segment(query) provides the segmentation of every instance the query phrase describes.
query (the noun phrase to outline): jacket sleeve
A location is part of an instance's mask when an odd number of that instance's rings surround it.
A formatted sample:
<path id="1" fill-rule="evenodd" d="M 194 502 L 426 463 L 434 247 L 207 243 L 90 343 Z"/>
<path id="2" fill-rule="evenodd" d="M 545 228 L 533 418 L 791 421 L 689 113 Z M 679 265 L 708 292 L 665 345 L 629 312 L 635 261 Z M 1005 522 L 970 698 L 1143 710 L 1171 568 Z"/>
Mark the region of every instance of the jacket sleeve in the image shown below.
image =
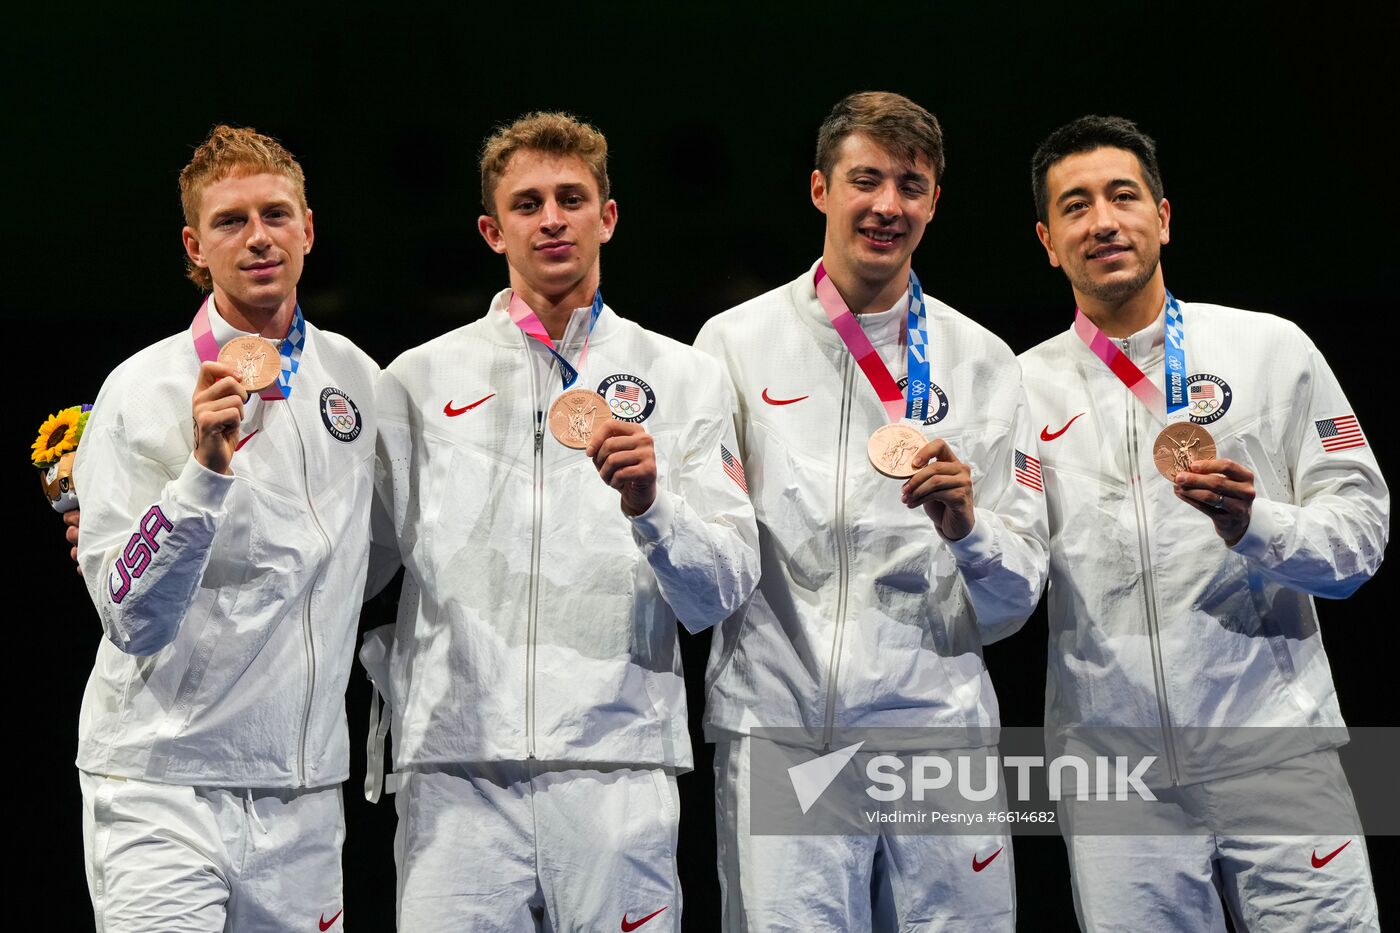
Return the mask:
<path id="1" fill-rule="evenodd" d="M 975 480 L 973 492 L 976 520 L 972 531 L 959 541 L 945 541 L 954 556 L 985 645 L 1015 633 L 1036 608 L 1048 571 L 1048 522 L 1035 438 L 1028 405 L 1018 370 L 1014 388 L 1014 407 L 1008 419 L 991 422 L 1005 424 L 1004 433 L 990 438 L 984 455 L 983 474 Z"/>
<path id="2" fill-rule="evenodd" d="M 1248 558 L 1261 575 L 1287 587 L 1321 597 L 1344 599 L 1374 574 L 1380 566 L 1388 537 L 1389 494 L 1375 457 L 1333 372 L 1312 343 L 1304 338 L 1307 357 L 1287 434 L 1285 456 L 1292 481 L 1292 501 L 1285 501 L 1287 494 L 1265 499 L 1264 484 L 1256 483 L 1258 495 L 1252 506 L 1249 527 L 1233 549 Z"/>
<path id="3" fill-rule="evenodd" d="M 735 401 L 719 365 L 706 358 L 702 378 L 697 378 L 690 402 L 698 415 L 692 432 L 679 442 L 683 460 L 660 467 L 674 471 L 674 475 L 659 477 L 658 497 L 649 510 L 632 519 L 633 537 L 656 575 L 663 596 L 686 629 L 693 633 L 717 624 L 735 612 L 751 595 L 759 579 L 758 534 L 734 431 Z"/>
<path id="4" fill-rule="evenodd" d="M 406 391 L 396 377 L 386 370 L 378 375 L 376 383 L 376 411 L 379 427 L 376 443 L 375 494 L 371 509 L 369 562 L 364 599 L 371 599 L 387 586 L 402 565 L 400 546 L 400 532 L 404 525 L 409 489 L 409 467 L 412 454 Z"/>
<path id="5" fill-rule="evenodd" d="M 124 653 L 151 656 L 172 642 L 196 597 L 234 478 L 208 470 L 190 455 L 179 472 L 130 447 L 121 414 L 127 400 L 103 388 L 80 445 L 75 470 L 82 511 L 78 562 L 108 638 Z"/>

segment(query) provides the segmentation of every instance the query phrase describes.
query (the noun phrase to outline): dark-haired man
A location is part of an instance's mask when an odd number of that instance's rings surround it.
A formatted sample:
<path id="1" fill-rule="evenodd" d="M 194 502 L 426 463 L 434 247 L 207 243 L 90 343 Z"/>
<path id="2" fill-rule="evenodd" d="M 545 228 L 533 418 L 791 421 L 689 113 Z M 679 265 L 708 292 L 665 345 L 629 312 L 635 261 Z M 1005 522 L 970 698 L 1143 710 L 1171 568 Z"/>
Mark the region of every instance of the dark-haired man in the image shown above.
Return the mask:
<path id="1" fill-rule="evenodd" d="M 812 750 L 862 741 L 861 762 L 882 748 L 882 726 L 948 751 L 922 729 L 938 729 L 957 746 L 982 749 L 996 742 L 999 708 L 982 659 L 982 645 L 1016 632 L 1035 606 L 1044 577 L 1046 521 L 1029 414 L 1014 357 L 1001 340 L 921 290 L 910 259 L 935 211 L 944 164 L 942 130 L 932 113 L 896 93 L 861 93 L 840 100 L 821 127 L 810 185 L 813 204 L 827 216 L 822 257 L 795 280 L 707 322 L 696 343 L 724 363 L 740 399 L 739 437 L 764 546 L 762 583 L 746 611 L 726 621 L 712 647 L 706 726 L 716 748 L 718 846 L 726 930 L 866 930 L 877 920 L 906 929 L 1014 928 L 1013 861 L 1006 833 L 971 835 L 752 835 L 753 732 L 760 727 L 789 727 Z"/>
<path id="2" fill-rule="evenodd" d="M 378 366 L 347 340 L 303 320 L 296 289 L 314 234 L 301 165 L 277 141 L 247 128 L 217 126 L 180 175 L 190 279 L 208 293 L 188 327 L 138 353 L 111 372 L 98 397 L 75 466 L 84 511 L 77 558 L 105 631 L 80 711 L 78 752 L 87 876 L 98 930 L 109 932 L 341 930 L 343 811 L 339 785 L 350 769 L 344 703 L 365 576 L 376 430 L 372 395 Z"/>
<path id="3" fill-rule="evenodd" d="M 386 539 L 397 540 L 407 575 L 391 647 L 371 669 L 391 700 L 398 793 L 399 928 L 409 933 L 442 930 L 680 930 L 681 896 L 676 865 L 678 814 L 675 775 L 692 763 L 676 622 L 695 632 L 722 621 L 749 597 L 758 574 L 756 529 L 735 454 L 732 393 L 714 359 L 618 316 L 601 298 L 600 251 L 614 232 L 618 208 L 609 193 L 606 140 L 596 129 L 566 114 L 536 112 L 501 128 L 487 140 L 481 157 L 482 237 L 507 263 L 510 287 L 497 294 L 482 317 L 399 357 L 384 372 L 379 389 Z"/>
<path id="4" fill-rule="evenodd" d="M 1269 315 L 1177 300 L 1166 288 L 1159 259 L 1171 219 L 1152 140 L 1124 118 L 1089 116 L 1071 122 L 1046 138 L 1032 159 L 1038 235 L 1052 265 L 1065 270 L 1077 304 L 1074 326 L 1020 358 L 1040 435 L 1051 521 L 1050 639 L 1046 726 L 1052 738 L 1072 732 L 1091 745 L 1128 741 L 1147 746 L 1160 761 L 1150 821 L 1134 836 L 1108 821 L 1085 830 L 1092 805 L 1066 804 L 1067 839 L 1080 922 L 1086 930 L 1223 929 L 1221 894 L 1239 929 L 1379 929 L 1364 840 L 1327 820 L 1355 823 L 1355 810 L 1334 747 L 1346 739 L 1312 597 L 1345 598 L 1378 569 L 1388 534 L 1388 491 L 1353 412 L 1326 361 L 1296 325 Z M 1278 818 L 1304 810 L 1327 815 L 1316 836 L 1270 833 Z M 1111 738 L 1095 738 L 1094 727 L 1126 727 Z"/>

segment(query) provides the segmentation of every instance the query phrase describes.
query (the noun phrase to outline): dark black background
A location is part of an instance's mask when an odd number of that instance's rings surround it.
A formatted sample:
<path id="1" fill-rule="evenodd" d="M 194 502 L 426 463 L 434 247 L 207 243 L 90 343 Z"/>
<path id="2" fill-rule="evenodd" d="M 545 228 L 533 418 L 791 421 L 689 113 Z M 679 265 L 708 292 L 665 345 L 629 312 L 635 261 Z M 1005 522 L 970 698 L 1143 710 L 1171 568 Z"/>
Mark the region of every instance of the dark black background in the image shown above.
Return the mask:
<path id="1" fill-rule="evenodd" d="M 1129 115 L 1158 138 L 1175 234 L 1163 261 L 1177 296 L 1274 312 L 1301 323 L 1334 365 L 1384 466 L 1395 474 L 1388 350 L 1395 336 L 1397 186 L 1390 127 L 1396 112 L 1395 3 L 1336 4 L 1302 17 L 1270 4 L 1079 5 L 915 4 L 652 8 L 649 4 L 441 12 L 408 5 L 314 13 L 281 7 L 173 5 L 99 14 L 68 6 L 11 20 L 6 30 L 4 256 L 0 295 L 9 339 L 6 420 L 17 523 L 7 566 L 9 659 L 11 860 L 35 896 L 11 899 L 49 929 L 91 928 L 82 872 L 77 784 L 72 768 L 77 709 L 100 630 L 24 457 L 39 421 L 56 408 L 93 398 L 109 368 L 140 348 L 187 325 L 200 297 L 182 277 L 177 173 L 214 121 L 242 123 L 280 137 L 305 165 L 318 236 L 300 290 L 307 317 L 356 341 L 380 362 L 482 313 L 507 271 L 477 237 L 476 149 L 493 125 L 531 109 L 570 109 L 607 132 L 621 225 L 604 255 L 608 303 L 649 327 L 688 341 L 709 315 L 795 276 L 820 253 L 823 220 L 807 199 L 815 131 L 830 104 L 851 90 L 896 89 L 934 109 L 946 129 L 949 162 L 937 215 L 915 259 L 926 288 L 1024 350 L 1068 326 L 1072 297 L 1034 238 L 1027 161 L 1038 139 L 1085 111 Z M 1320 607 L 1345 717 L 1355 725 L 1396 725 L 1393 568 L 1348 601 Z M 392 929 L 392 803 L 369 807 L 359 795 L 367 682 L 357 674 L 348 695 L 357 778 L 347 785 L 346 914 L 357 931 Z M 697 771 L 681 779 L 684 817 L 681 847 L 687 929 L 715 929 L 710 750 L 697 743 Z M 1016 842 L 1021 929 L 1062 929 L 1074 924 L 1061 842 L 1027 837 Z M 986 651 L 1008 725 L 1040 723 L 1046 629 L 1039 613 L 1019 635 Z M 1397 922 L 1397 839 L 1369 841 L 1383 915 Z M 695 722 L 707 638 L 683 638 Z M 389 620 L 392 607 L 372 604 L 366 623 Z"/>

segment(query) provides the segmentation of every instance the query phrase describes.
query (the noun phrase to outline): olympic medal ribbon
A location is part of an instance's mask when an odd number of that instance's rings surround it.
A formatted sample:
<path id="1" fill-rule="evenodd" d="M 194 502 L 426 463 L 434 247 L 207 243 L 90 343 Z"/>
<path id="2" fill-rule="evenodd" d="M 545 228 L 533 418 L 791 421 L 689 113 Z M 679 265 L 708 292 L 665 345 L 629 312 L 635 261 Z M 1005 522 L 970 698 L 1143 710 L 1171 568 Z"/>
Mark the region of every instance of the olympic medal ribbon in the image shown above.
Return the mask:
<path id="1" fill-rule="evenodd" d="M 885 408 L 890 423 L 899 422 L 903 417 L 921 423 L 927 416 L 929 400 L 932 394 L 928 354 L 927 313 L 919 280 L 911 268 L 909 281 L 910 299 L 907 314 L 907 399 L 841 295 L 820 262 L 815 273 L 815 287 L 818 298 L 830 321 L 874 389 Z"/>
<path id="2" fill-rule="evenodd" d="M 1077 307 L 1073 329 L 1082 342 L 1114 373 L 1159 422 L 1166 423 L 1187 406 L 1186 389 L 1186 362 L 1184 342 L 1184 320 L 1179 303 L 1168 290 L 1166 297 L 1163 388 L 1159 388 L 1135 363 Z"/>
<path id="3" fill-rule="evenodd" d="M 279 342 L 280 365 L 278 379 L 259 394 L 266 401 L 282 400 L 290 397 L 292 389 L 292 380 L 298 369 L 305 343 L 306 329 L 303 315 L 298 304 L 295 308 L 292 322 L 287 335 Z M 217 361 L 220 347 L 213 333 L 208 308 L 212 296 L 200 305 L 191 326 L 191 334 L 198 357 L 203 362 Z"/>
<path id="4" fill-rule="evenodd" d="M 578 361 L 577 368 L 562 356 L 555 346 L 546 329 L 536 314 L 523 300 L 516 291 L 512 291 L 509 307 L 509 312 L 513 321 L 527 336 L 535 339 L 545 346 L 558 362 L 560 366 L 563 388 L 568 389 L 578 380 L 578 369 L 582 367 L 587 353 L 589 339 L 603 308 L 603 298 L 599 287 L 593 299 L 588 327 Z"/>

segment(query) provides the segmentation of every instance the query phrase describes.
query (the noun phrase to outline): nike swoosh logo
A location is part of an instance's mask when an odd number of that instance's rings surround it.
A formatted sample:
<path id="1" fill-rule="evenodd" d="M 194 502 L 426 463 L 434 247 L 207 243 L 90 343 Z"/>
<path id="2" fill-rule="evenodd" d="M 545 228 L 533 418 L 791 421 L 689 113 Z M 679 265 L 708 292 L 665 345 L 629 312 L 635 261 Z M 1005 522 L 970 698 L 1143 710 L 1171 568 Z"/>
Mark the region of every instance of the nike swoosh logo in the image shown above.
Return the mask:
<path id="1" fill-rule="evenodd" d="M 1315 848 L 1313 851 L 1311 861 L 1313 867 L 1319 869 L 1324 867 L 1344 849 L 1349 845 L 1351 840 L 1349 840 L 1335 850 L 1324 857 L 1320 858 L 1317 856 Z"/>
<path id="2" fill-rule="evenodd" d="M 239 450 L 260 431 L 260 428 L 245 436 L 238 442 L 234 449 L 236 453 Z"/>
<path id="3" fill-rule="evenodd" d="M 620 929 L 625 933 L 635 930 L 667 909 L 667 905 L 652 913 L 636 921 L 629 921 L 625 912 L 621 922 Z"/>
<path id="4" fill-rule="evenodd" d="M 475 408 L 482 404 L 486 401 L 493 397 L 495 393 L 491 393 L 477 401 L 459 408 L 454 408 L 450 400 L 445 405 L 443 411 L 449 417 L 455 417 Z"/>
<path id="5" fill-rule="evenodd" d="M 979 861 L 975 853 L 973 854 L 972 863 L 973 872 L 980 872 L 987 867 L 990 863 L 996 859 L 1004 847 L 1001 847 L 984 861 Z"/>
<path id="6" fill-rule="evenodd" d="M 788 399 L 775 399 L 769 396 L 766 386 L 761 393 L 762 400 L 770 405 L 779 406 L 792 404 L 804 400 L 810 396 L 804 396 Z"/>
<path id="7" fill-rule="evenodd" d="M 319 929 L 323 933 L 331 927 L 341 915 L 343 909 L 336 912 L 330 920 L 326 920 L 322 912 L 319 922 Z"/>
<path id="8" fill-rule="evenodd" d="M 1054 440 L 1060 436 L 1080 417 L 1087 412 L 1081 412 L 1073 417 L 1060 429 L 1054 432 L 1050 432 L 1048 424 L 1043 428 L 1039 438 L 1043 441 L 1050 441 Z"/>

